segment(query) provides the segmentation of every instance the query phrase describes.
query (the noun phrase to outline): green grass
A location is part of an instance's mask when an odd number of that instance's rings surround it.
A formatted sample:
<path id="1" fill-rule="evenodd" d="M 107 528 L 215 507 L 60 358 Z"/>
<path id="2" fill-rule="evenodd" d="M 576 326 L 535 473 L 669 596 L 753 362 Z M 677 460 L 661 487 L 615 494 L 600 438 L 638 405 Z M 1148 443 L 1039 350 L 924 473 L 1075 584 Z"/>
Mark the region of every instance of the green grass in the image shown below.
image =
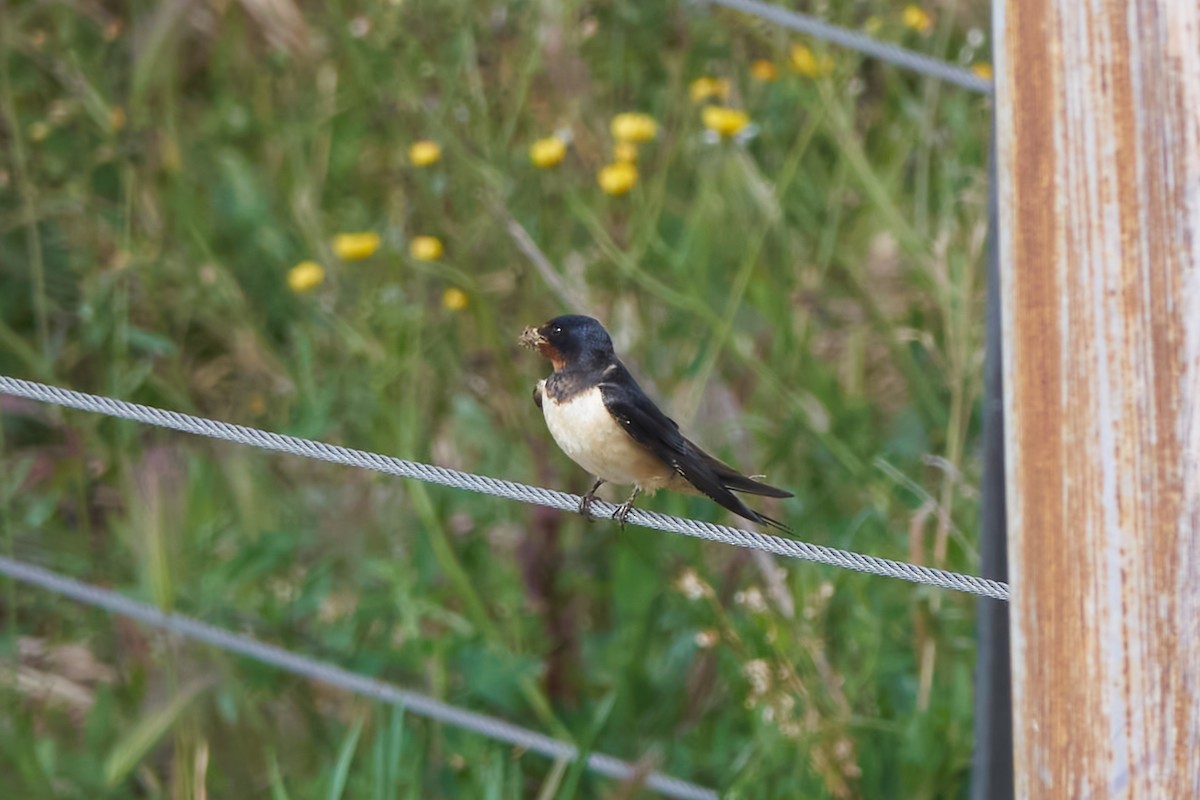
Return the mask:
<path id="1" fill-rule="evenodd" d="M 555 488 L 582 492 L 590 479 L 556 450 L 529 396 L 546 365 L 514 344 L 522 327 L 571 310 L 602 316 L 629 363 L 692 434 L 727 459 L 798 495 L 771 509 L 808 541 L 974 572 L 989 101 L 832 50 L 835 72 L 813 80 L 787 68 L 791 39 L 767 25 L 682 3 L 432 2 L 303 4 L 303 19 L 250 14 L 289 4 L 237 4 L 9 4 L 0 19 L 4 144 L 0 176 L 0 372 Z M 962 797 L 970 775 L 974 606 L 970 598 L 801 563 L 764 561 L 730 548 L 340 468 L 2 399 L 0 516 L 6 553 L 624 758 L 641 760 L 734 797 Z M 645 793 L 10 584 L 5 590 L 0 768 L 13 797 L 622 797 Z M 876 14 L 881 37 L 953 60 L 964 56 L 969 28 L 986 28 L 986 3 L 942 3 L 926 36 L 901 25 L 902 4 L 872 0 L 833 8 L 827 19 L 861 29 Z M 639 150 L 640 183 L 622 198 L 602 194 L 594 175 L 611 156 L 610 117 L 628 109 L 653 114 L 660 134 Z M 725 76 L 758 129 L 750 141 L 707 142 L 687 86 L 702 75 Z M 573 133 L 566 161 L 548 171 L 529 163 L 528 144 L 565 128 Z M 365 261 L 339 261 L 330 240 L 345 231 L 377 231 L 384 245 Z M 711 502 L 662 494 L 645 507 L 729 522 Z M 310 258 L 325 267 L 326 282 L 306 294 L 288 290 L 288 269 Z M 407 146 L 424 137 L 442 144 L 442 160 L 422 169 L 407 163 Z M 12 678 L 18 663 L 26 676 L 67 680 L 72 691 L 47 697 Z M 407 245 L 418 234 L 442 239 L 440 262 L 413 261 Z M 511 232 L 521 226 L 555 271 L 549 282 Z M 762 84 L 748 74 L 754 57 L 776 61 L 780 79 Z M 467 293 L 465 309 L 443 304 L 449 288 Z"/>

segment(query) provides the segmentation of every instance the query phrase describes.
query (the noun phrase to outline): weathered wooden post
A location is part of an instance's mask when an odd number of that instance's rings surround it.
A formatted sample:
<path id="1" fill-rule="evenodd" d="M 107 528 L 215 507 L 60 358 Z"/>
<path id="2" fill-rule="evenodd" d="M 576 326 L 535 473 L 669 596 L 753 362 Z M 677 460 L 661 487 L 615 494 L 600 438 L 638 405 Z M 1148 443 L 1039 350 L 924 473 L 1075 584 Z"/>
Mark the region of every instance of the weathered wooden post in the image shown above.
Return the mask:
<path id="1" fill-rule="evenodd" d="M 1019 797 L 1200 798 L 1200 4 L 1190 0 L 996 0 L 995 13 L 999 189 L 1008 509 L 1009 513 L 1016 790 Z"/>

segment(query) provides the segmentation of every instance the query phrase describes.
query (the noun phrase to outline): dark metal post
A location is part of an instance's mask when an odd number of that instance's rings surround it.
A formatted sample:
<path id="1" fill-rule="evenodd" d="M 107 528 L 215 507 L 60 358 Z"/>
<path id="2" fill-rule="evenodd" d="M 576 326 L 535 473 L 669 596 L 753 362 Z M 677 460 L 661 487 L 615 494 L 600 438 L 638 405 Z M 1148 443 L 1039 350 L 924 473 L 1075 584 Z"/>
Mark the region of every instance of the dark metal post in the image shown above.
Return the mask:
<path id="1" fill-rule="evenodd" d="M 977 661 L 975 680 L 975 749 L 973 761 L 971 793 L 972 800 L 1008 800 L 1014 796 L 1009 619 L 1008 603 L 984 598 L 978 604 Z M 985 361 L 984 365 L 982 510 L 981 573 L 985 577 L 1005 582 L 1008 578 L 1005 494 L 1003 383 L 997 216 L 997 190 L 994 155 L 989 166 L 989 234 L 986 258 L 987 288 Z"/>

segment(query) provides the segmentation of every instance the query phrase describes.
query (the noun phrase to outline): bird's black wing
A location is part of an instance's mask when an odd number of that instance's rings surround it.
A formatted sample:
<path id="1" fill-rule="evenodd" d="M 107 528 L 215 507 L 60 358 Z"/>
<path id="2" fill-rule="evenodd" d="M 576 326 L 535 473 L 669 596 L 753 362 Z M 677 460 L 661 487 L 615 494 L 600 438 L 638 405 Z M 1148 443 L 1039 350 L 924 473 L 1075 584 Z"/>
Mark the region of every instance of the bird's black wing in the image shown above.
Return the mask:
<path id="1" fill-rule="evenodd" d="M 793 493 L 764 483 L 742 474 L 735 469 L 693 445 L 699 451 L 702 457 L 706 459 L 725 485 L 732 490 L 752 494 L 780 498 L 794 497 Z"/>
<path id="2" fill-rule="evenodd" d="M 599 384 L 605 407 L 632 438 L 670 466 L 700 492 L 732 512 L 748 519 L 790 532 L 785 525 L 748 507 L 729 488 L 776 496 L 791 496 L 785 492 L 755 481 L 737 472 L 708 454 L 681 434 L 677 424 L 654 404 L 622 366 L 620 374 Z"/>

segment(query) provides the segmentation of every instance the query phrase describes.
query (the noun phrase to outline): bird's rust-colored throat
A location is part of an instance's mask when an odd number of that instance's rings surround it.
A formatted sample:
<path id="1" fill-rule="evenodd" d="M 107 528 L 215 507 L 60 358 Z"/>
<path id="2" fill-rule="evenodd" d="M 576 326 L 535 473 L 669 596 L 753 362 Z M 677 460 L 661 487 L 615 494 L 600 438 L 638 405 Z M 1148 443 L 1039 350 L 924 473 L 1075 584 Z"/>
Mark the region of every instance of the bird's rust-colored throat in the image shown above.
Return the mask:
<path id="1" fill-rule="evenodd" d="M 566 361 L 559 350 L 553 346 L 550 342 L 542 333 L 540 329 L 528 326 L 519 337 L 518 342 L 522 347 L 535 350 L 550 361 L 555 372 L 565 367 Z"/>

